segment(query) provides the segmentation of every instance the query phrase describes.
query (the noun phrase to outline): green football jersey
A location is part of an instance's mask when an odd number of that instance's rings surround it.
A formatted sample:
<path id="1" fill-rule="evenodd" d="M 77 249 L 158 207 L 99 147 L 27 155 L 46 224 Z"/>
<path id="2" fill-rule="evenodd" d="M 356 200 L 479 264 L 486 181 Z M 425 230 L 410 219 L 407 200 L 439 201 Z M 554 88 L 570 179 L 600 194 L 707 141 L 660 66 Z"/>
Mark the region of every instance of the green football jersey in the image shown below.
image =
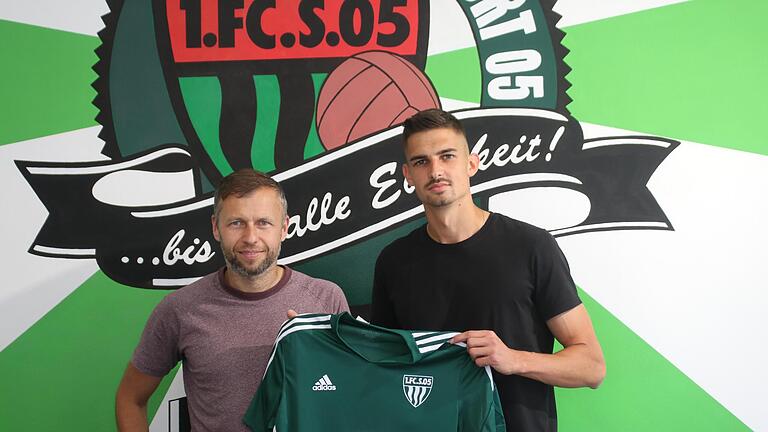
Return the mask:
<path id="1" fill-rule="evenodd" d="M 354 319 L 350 314 L 334 315 L 305 314 L 286 322 L 278 334 L 263 380 L 244 418 L 244 422 L 254 431 L 301 432 L 326 431 L 448 431 L 497 432 L 506 430 L 498 396 L 489 369 L 477 367 L 467 353 L 465 345 L 454 345 L 447 342 L 456 333 L 438 332 L 417 332 L 387 329 Z"/>

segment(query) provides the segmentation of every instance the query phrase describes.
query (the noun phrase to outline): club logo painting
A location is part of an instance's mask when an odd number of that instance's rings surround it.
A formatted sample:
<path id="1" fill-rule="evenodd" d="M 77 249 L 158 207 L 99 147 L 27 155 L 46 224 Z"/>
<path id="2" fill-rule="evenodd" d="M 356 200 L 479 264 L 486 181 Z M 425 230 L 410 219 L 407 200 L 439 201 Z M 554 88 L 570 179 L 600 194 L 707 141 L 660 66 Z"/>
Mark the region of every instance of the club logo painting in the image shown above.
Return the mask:
<path id="1" fill-rule="evenodd" d="M 95 259 L 107 276 L 126 285 L 145 288 L 178 288 L 224 264 L 210 229 L 213 185 L 233 170 L 249 166 L 269 173 L 282 184 L 289 199 L 290 226 L 280 261 L 285 264 L 301 263 L 357 244 L 417 218 L 424 211 L 401 174 L 400 122 L 419 110 L 441 106 L 439 94 L 426 71 L 432 2 L 425 0 L 289 1 L 209 0 L 128 0 L 108 2 L 112 12 L 106 16 L 97 66 L 96 99 L 107 161 L 75 164 L 17 161 L 18 167 L 50 213 L 29 251 L 42 256 Z M 590 206 L 578 222 L 552 231 L 555 236 L 614 229 L 673 229 L 645 183 L 678 142 L 644 135 L 584 140 L 579 122 L 568 114 L 565 53 L 550 2 L 459 1 L 446 6 L 460 8 L 473 32 L 481 74 L 479 107 L 453 112 L 464 123 L 471 149 L 480 156 L 480 170 L 471 182 L 474 195 L 482 198 L 509 191 L 546 187 L 563 188 L 585 196 Z"/>

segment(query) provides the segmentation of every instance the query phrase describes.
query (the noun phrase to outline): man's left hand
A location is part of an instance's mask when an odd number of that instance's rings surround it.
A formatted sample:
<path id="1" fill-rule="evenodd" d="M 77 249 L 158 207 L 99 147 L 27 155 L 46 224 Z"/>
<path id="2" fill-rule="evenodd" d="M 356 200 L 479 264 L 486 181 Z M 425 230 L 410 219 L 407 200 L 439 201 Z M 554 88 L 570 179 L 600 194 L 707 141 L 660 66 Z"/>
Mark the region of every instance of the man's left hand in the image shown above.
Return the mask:
<path id="1" fill-rule="evenodd" d="M 450 342 L 455 344 L 465 342 L 469 354 L 476 364 L 481 367 L 489 366 L 498 372 L 505 375 L 516 374 L 521 374 L 524 370 L 524 352 L 511 349 L 503 343 L 493 330 L 474 330 L 462 333 L 453 337 Z"/>

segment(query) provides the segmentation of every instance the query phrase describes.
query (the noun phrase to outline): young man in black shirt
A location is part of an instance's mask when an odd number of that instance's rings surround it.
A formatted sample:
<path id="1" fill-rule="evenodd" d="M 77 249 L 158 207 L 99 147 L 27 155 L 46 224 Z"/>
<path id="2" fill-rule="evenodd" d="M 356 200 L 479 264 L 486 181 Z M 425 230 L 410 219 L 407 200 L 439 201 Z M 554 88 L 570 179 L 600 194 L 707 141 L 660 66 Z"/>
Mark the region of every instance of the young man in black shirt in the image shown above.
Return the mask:
<path id="1" fill-rule="evenodd" d="M 470 153 L 462 124 L 448 112 L 427 109 L 404 122 L 404 175 L 424 205 L 427 224 L 386 247 L 377 260 L 373 289 L 372 322 L 387 327 L 423 330 L 449 330 L 462 332 L 451 341 L 466 343 L 469 354 L 478 366 L 492 366 L 509 431 L 553 431 L 558 429 L 553 386 L 598 388 L 605 375 L 603 354 L 587 312 L 579 299 L 565 258 L 551 234 L 534 226 L 483 210 L 474 204 L 470 191 L 470 179 L 479 169 L 479 156 Z M 565 347 L 553 355 L 554 337 Z"/>

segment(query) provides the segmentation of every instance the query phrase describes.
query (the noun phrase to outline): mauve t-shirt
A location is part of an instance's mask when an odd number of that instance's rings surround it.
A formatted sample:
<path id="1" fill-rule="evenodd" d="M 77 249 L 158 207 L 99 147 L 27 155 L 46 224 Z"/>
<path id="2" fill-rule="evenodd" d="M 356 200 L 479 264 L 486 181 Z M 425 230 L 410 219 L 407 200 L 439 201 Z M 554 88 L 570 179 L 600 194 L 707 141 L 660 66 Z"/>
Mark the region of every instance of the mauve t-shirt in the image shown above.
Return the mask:
<path id="1" fill-rule="evenodd" d="M 228 286 L 224 281 L 224 268 L 166 296 L 151 314 L 131 361 L 138 370 L 152 376 L 164 376 L 182 360 L 184 384 L 187 395 L 192 431 L 248 431 L 241 420 L 252 397 L 261 381 L 275 338 L 288 310 L 292 309 L 302 313 L 337 313 L 350 310 L 341 289 L 332 282 L 316 279 L 284 266 L 283 278 L 273 287 L 262 293 L 245 293 Z"/>

